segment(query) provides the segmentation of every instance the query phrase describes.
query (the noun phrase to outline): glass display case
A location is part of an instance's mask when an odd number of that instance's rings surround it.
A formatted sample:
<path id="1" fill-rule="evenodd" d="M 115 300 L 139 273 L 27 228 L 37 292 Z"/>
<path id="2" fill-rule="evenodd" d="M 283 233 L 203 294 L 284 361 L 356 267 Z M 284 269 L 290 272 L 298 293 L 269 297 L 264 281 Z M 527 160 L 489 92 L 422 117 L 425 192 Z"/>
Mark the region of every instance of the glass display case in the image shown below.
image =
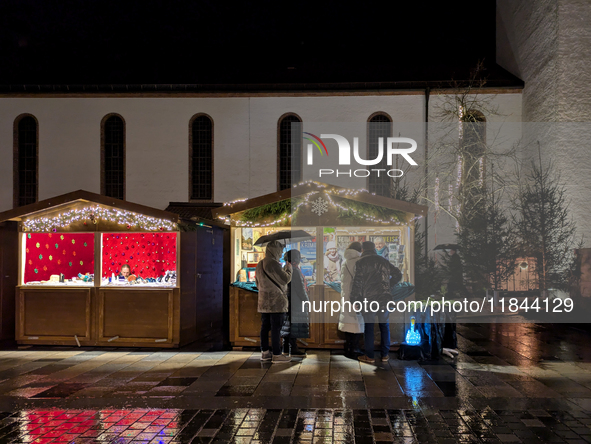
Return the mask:
<path id="1" fill-rule="evenodd" d="M 22 233 L 23 240 L 21 244 L 23 249 L 22 256 L 23 260 L 22 267 L 22 285 L 41 286 L 94 286 L 94 276 L 95 246 L 94 233 Z"/>
<path id="2" fill-rule="evenodd" d="M 256 273 L 255 270 L 257 265 L 265 256 L 266 246 L 255 245 L 256 241 L 262 236 L 272 234 L 278 231 L 291 230 L 303 230 L 312 236 L 310 240 L 293 242 L 290 238 L 280 241 L 284 246 L 283 253 L 292 249 L 298 249 L 302 254 L 302 260 L 300 267 L 305 278 L 310 283 L 315 281 L 316 277 L 316 228 L 305 227 L 299 228 L 284 227 L 278 228 L 261 227 L 257 228 L 237 228 L 233 234 L 234 242 L 233 267 L 236 280 L 240 282 L 254 282 Z M 280 261 L 282 265 L 286 265 L 282 255 Z"/>
<path id="3" fill-rule="evenodd" d="M 378 254 L 400 269 L 404 276 L 403 280 L 408 281 L 408 271 L 409 267 L 407 257 L 405 253 L 408 235 L 403 227 L 388 227 L 384 228 L 374 227 L 324 227 L 323 255 L 324 259 L 324 282 L 340 283 L 340 272 L 344 259 L 345 250 L 353 242 L 360 242 L 369 241 L 374 242 Z"/>
<path id="4" fill-rule="evenodd" d="M 177 233 L 127 233 L 114 232 L 101 234 L 101 286 L 124 286 L 175 287 L 177 283 Z"/>

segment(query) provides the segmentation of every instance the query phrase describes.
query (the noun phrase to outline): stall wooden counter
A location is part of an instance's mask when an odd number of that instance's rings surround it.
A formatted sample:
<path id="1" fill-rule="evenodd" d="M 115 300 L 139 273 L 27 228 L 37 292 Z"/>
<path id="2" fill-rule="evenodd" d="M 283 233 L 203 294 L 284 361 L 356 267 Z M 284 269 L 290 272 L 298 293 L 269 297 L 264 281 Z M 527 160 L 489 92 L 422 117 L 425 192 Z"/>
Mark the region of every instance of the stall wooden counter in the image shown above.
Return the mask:
<path id="1" fill-rule="evenodd" d="M 19 273 L 16 291 L 16 342 L 22 344 L 146 347 L 177 347 L 196 340 L 196 283 L 195 260 L 197 247 L 194 233 L 180 232 L 178 215 L 84 191 L 78 191 L 1 213 L 0 221 L 11 220 L 19 222 Z M 124 273 L 123 265 L 129 265 L 132 276 L 126 279 L 119 276 Z M 186 264 L 180 263 L 180 257 L 186 258 Z"/>
<path id="2" fill-rule="evenodd" d="M 256 263 L 264 257 L 264 248 L 254 245 L 260 236 L 283 230 L 305 230 L 310 236 L 310 241 L 285 241 L 289 248 L 298 248 L 302 254 L 301 270 L 308 284 L 310 302 L 323 307 L 325 302 L 340 301 L 340 294 L 328 284 L 340 282 L 340 266 L 342 262 L 344 249 L 353 241 L 371 240 L 378 245 L 380 254 L 402 270 L 403 281 L 414 285 L 414 240 L 415 220 L 428 214 L 425 206 L 374 195 L 365 191 L 348 189 L 316 182 L 307 182 L 296 187 L 252 199 L 227 203 L 214 214 L 231 227 L 231 281 L 252 281 Z M 257 311 L 257 293 L 235 286 L 230 287 L 230 343 L 236 347 L 255 346 L 260 343 L 260 315 Z M 299 340 L 302 346 L 313 348 L 341 348 L 345 337 L 338 329 L 338 314 L 310 312 L 310 337 Z M 405 317 L 392 313 L 390 317 L 392 342 L 394 346 L 403 341 Z"/>

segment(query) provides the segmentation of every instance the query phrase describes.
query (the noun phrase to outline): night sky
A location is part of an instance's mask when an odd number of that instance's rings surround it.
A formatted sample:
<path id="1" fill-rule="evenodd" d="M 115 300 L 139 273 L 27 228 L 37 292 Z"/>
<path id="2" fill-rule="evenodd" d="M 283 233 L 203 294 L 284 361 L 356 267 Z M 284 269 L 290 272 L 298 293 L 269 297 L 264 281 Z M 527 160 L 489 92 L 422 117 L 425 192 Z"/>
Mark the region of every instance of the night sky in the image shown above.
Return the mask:
<path id="1" fill-rule="evenodd" d="M 0 5 L 0 84 L 45 84 L 206 83 L 231 83 L 374 82 L 414 80 L 445 80 L 464 77 L 477 60 L 484 59 L 489 67 L 494 67 L 495 51 L 495 1 L 413 2 L 409 5 L 398 1 L 348 3 L 332 1 L 303 2 L 267 1 L 107 1 L 1 0 Z"/>

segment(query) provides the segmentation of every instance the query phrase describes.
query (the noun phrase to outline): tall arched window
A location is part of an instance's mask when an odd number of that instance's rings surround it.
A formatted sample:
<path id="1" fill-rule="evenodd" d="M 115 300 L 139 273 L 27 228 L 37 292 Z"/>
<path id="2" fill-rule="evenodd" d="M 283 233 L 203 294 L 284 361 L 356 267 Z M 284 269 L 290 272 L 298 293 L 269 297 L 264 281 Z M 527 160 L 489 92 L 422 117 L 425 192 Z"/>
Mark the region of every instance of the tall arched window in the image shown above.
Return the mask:
<path id="1" fill-rule="evenodd" d="M 385 171 L 380 171 L 378 176 L 377 172 L 372 172 L 368 179 L 368 187 L 369 191 L 378 195 L 392 197 L 392 179 L 386 173 L 390 168 L 387 164 L 386 150 L 387 148 L 387 138 L 392 136 L 392 119 L 387 114 L 379 112 L 372 115 L 368 120 L 368 127 L 367 131 L 368 137 L 368 159 L 374 159 L 378 157 L 379 148 L 379 138 L 383 138 L 383 154 L 382 161 L 378 164 L 370 168 L 373 169 L 382 169 Z"/>
<path id="2" fill-rule="evenodd" d="M 27 114 L 15 118 L 14 127 L 13 177 L 13 181 L 14 206 L 16 207 L 38 202 L 38 123 L 35 117 Z"/>
<path id="3" fill-rule="evenodd" d="M 190 178 L 190 200 L 213 200 L 213 122 L 211 118 L 204 114 L 198 114 L 191 119 L 190 124 L 190 138 L 189 142 L 190 148 L 189 176 Z"/>
<path id="4" fill-rule="evenodd" d="M 109 114 L 102 119 L 101 126 L 101 194 L 106 196 L 124 200 L 125 198 L 125 169 L 126 165 L 125 144 L 125 123 L 122 117 L 116 114 Z"/>
<path id="5" fill-rule="evenodd" d="M 302 167 L 301 163 L 302 159 L 301 153 L 302 139 L 302 121 L 300 117 L 294 114 L 290 113 L 282 116 L 278 122 L 278 190 L 290 189 L 292 185 L 300 182 L 302 177 Z"/>

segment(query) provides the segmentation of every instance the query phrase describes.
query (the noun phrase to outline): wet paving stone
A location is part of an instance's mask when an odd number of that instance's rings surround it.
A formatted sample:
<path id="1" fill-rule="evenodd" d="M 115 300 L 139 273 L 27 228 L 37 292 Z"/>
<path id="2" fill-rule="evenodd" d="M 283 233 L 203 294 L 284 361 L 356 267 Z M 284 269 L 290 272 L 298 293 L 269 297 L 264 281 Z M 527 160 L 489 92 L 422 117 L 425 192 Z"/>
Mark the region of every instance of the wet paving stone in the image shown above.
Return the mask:
<path id="1" fill-rule="evenodd" d="M 498 442 L 591 442 L 591 336 L 563 325 L 499 324 L 459 325 L 457 330 L 460 355 L 455 359 L 444 358 L 434 361 L 398 361 L 393 353 L 388 364 L 371 366 L 344 358 L 339 350 L 334 352 L 309 350 L 306 359 L 280 366 L 261 362 L 259 351 L 197 352 L 193 349 L 147 351 L 136 349 L 93 350 L 62 347 L 31 347 L 21 359 L 12 351 L 0 351 L 0 443 L 37 442 L 140 442 L 147 443 L 232 442 L 253 444 L 279 442 L 293 443 L 336 442 L 434 442 Z"/>
<path id="2" fill-rule="evenodd" d="M 169 377 L 159 383 L 158 382 L 158 386 L 173 386 L 177 387 L 178 386 L 187 387 L 189 386 L 199 378 L 195 377 L 179 377 L 177 378 L 173 377 Z"/>
<path id="3" fill-rule="evenodd" d="M 49 389 L 36 394 L 31 398 L 66 398 L 83 389 L 88 386 L 87 384 L 77 383 L 63 383 Z"/>

